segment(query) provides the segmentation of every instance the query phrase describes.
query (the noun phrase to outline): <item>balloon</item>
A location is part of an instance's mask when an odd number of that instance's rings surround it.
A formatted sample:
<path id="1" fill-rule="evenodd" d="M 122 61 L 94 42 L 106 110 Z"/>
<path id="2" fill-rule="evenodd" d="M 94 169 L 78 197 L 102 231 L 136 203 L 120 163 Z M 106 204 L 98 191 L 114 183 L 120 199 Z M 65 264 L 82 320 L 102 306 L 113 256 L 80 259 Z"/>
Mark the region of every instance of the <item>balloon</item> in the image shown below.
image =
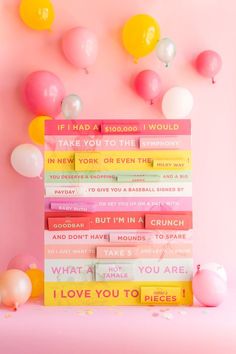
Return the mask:
<path id="1" fill-rule="evenodd" d="M 23 255 L 18 255 L 12 258 L 9 263 L 7 267 L 7 269 L 17 269 L 25 272 L 27 270 L 32 268 L 36 268 L 38 264 L 38 260 L 34 257 L 30 255 L 25 254 L 27 255 L 21 254 Z"/>
<path id="2" fill-rule="evenodd" d="M 199 73 L 203 76 L 209 78 L 211 77 L 213 85 L 215 82 L 215 77 L 216 75 L 220 70 L 222 66 L 222 61 L 221 56 L 216 52 L 211 50 L 207 50 L 202 52 L 198 55 L 198 56 L 196 60 L 196 68 Z"/>
<path id="3" fill-rule="evenodd" d="M 174 42 L 169 38 L 162 38 L 158 43 L 156 48 L 156 52 L 157 56 L 161 62 L 162 61 L 165 65 L 167 68 L 174 58 L 176 54 L 176 47 Z"/>
<path id="4" fill-rule="evenodd" d="M 157 98 L 160 93 L 160 90 L 161 82 L 160 78 L 156 72 L 151 70 L 144 70 L 137 75 L 135 79 L 135 88 L 137 92 L 143 99 L 148 101 L 152 104 L 154 99 Z"/>
<path id="5" fill-rule="evenodd" d="M 90 30 L 86 28 L 82 27 L 78 27 L 71 29 L 64 34 L 62 38 L 62 50 L 66 58 L 71 64 L 80 69 L 88 70 L 86 69 L 91 66 L 95 63 L 97 57 L 98 49 L 98 43 L 96 35 Z"/>
<path id="6" fill-rule="evenodd" d="M 20 270 L 15 269 L 11 269 L 4 272 L 0 275 L 0 299 L 2 304 L 9 307 L 13 307 L 16 311 L 19 306 L 25 303 L 29 298 L 31 294 L 32 288 L 31 282 L 27 274 Z"/>
<path id="7" fill-rule="evenodd" d="M 22 20 L 26 25 L 32 29 L 37 30 L 46 30 L 50 29 L 55 17 L 53 5 L 50 0 L 21 0 L 20 9 L 20 16 Z"/>
<path id="8" fill-rule="evenodd" d="M 194 276 L 192 282 L 193 292 L 195 297 L 202 305 L 214 307 L 220 305 L 224 299 L 227 292 L 227 287 L 226 283 L 219 275 L 212 271 L 205 269 L 202 270 L 198 265 L 198 270 Z"/>
<path id="9" fill-rule="evenodd" d="M 126 50 L 133 56 L 136 61 L 141 57 L 148 55 L 149 53 L 153 51 L 160 37 L 160 29 L 158 24 L 156 20 L 152 17 L 148 15 L 144 14 L 140 14 L 132 17 L 126 22 L 123 28 L 122 34 L 122 38 L 123 44 Z"/>
<path id="10" fill-rule="evenodd" d="M 82 108 L 82 103 L 79 97 L 80 96 L 74 95 L 76 94 L 72 94 L 65 97 L 62 102 L 62 112 L 64 116 L 66 119 L 70 119 L 77 118 Z"/>
<path id="11" fill-rule="evenodd" d="M 200 266 L 201 270 L 206 269 L 204 270 L 208 270 L 214 272 L 226 282 L 227 282 L 227 274 L 225 268 L 221 265 L 217 263 L 213 262 L 209 262 L 209 263 L 204 264 Z"/>
<path id="12" fill-rule="evenodd" d="M 32 284 L 32 290 L 31 297 L 33 298 L 38 297 L 42 295 L 44 291 L 44 272 L 39 269 L 30 269 L 26 271 L 26 273 L 30 279 Z"/>
<path id="13" fill-rule="evenodd" d="M 24 92 L 25 100 L 27 104 L 29 109 L 37 116 L 44 115 L 55 117 L 60 113 L 61 109 L 61 103 L 63 98 L 65 94 L 63 85 L 58 77 L 54 74 L 50 72 L 46 71 L 37 71 L 30 74 L 26 79 L 25 83 Z"/>
<path id="14" fill-rule="evenodd" d="M 193 107 L 193 97 L 190 91 L 184 87 L 180 87 L 176 86 L 177 87 L 173 87 L 166 92 L 163 98 L 162 103 L 162 111 L 165 117 L 168 118 L 173 119 L 177 119 L 186 118 L 190 113 Z"/>
<path id="15" fill-rule="evenodd" d="M 35 146 L 31 144 L 21 144 L 16 147 L 12 152 L 11 157 L 11 163 L 13 168 L 20 174 L 26 177 L 39 177 L 43 169 L 43 157 L 41 151 Z"/>
<path id="16" fill-rule="evenodd" d="M 29 135 L 32 141 L 37 144 L 43 145 L 44 143 L 44 129 L 45 121 L 48 120 L 52 120 L 52 118 L 48 116 L 38 116 L 31 121 L 28 128 Z"/>

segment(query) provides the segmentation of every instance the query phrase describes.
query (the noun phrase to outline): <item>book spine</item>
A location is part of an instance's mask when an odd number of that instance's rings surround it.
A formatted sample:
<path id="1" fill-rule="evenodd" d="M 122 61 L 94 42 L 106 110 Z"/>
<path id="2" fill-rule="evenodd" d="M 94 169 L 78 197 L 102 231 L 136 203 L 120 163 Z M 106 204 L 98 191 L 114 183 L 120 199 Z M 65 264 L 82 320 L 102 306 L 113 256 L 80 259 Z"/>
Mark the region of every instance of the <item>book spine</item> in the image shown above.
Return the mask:
<path id="1" fill-rule="evenodd" d="M 45 184 L 45 197 L 75 197 L 86 198 L 91 197 L 95 198 L 108 196 L 112 198 L 119 197 L 117 198 L 124 197 L 124 198 L 141 197 L 145 198 L 152 197 L 163 197 L 161 198 L 168 197 L 191 197 L 192 191 L 192 183 L 188 182 L 184 182 L 173 185 L 173 183 L 137 183 L 133 185 L 129 183 L 118 183 L 114 185 L 109 183 L 96 184 L 90 183 L 75 185 L 77 184 L 65 185 L 56 184 L 58 185 Z"/>
<path id="2" fill-rule="evenodd" d="M 62 138 L 60 135 L 49 135 L 45 137 L 45 151 L 104 151 L 109 150 L 113 151 L 120 150 L 130 151 L 135 150 L 190 150 L 191 146 L 191 139 L 190 135 L 172 135 L 166 136 L 154 135 L 150 136 L 146 135 L 122 135 L 116 136 L 112 135 L 100 136 L 67 136 Z"/>
<path id="3" fill-rule="evenodd" d="M 113 259 L 111 263 L 103 260 L 93 259 L 45 259 L 45 280 L 50 282 L 65 281 L 96 281 L 96 269 L 97 265 L 109 263 L 114 265 L 123 263 L 126 264 L 132 264 L 133 270 L 132 276 L 135 281 L 189 281 L 192 279 L 193 267 L 193 262 L 191 258 L 181 258 L 177 259 L 173 258 L 174 259 L 149 259 L 127 260 L 117 260 Z"/>
<path id="4" fill-rule="evenodd" d="M 143 197 L 130 197 L 126 198 L 118 197 L 87 197 L 89 198 L 83 197 L 83 199 L 74 197 L 75 198 L 59 198 L 56 197 L 52 198 L 45 198 L 45 211 L 73 211 L 96 212 L 100 211 L 103 212 L 109 212 L 126 211 L 124 212 L 142 211 L 146 212 L 147 211 L 153 212 L 164 211 L 192 211 L 192 202 L 191 197 L 159 197 L 151 197 L 147 198 Z"/>
<path id="5" fill-rule="evenodd" d="M 70 245 L 72 244 L 58 245 L 53 244 L 45 245 L 45 257 L 48 259 L 86 259 L 90 258 L 101 259 L 138 259 L 143 258 L 161 260 L 159 259 L 170 258 L 170 259 L 177 258 L 192 258 L 192 248 L 190 244 L 176 244 L 176 243 L 164 245 L 163 243 L 159 245 L 128 246 L 106 245 L 102 245 L 98 246 L 90 244 L 91 245 L 85 244 Z"/>
<path id="6" fill-rule="evenodd" d="M 111 135 L 118 134 L 122 135 L 125 134 L 129 134 L 164 135 L 191 135 L 191 120 L 187 119 L 181 120 L 165 119 L 160 120 L 139 120 L 138 122 L 133 120 L 127 121 L 120 121 L 118 122 L 110 120 L 86 120 L 82 121 L 68 120 L 55 120 L 49 123 L 46 120 L 45 125 L 45 135 L 95 135 L 106 134 Z"/>
<path id="7" fill-rule="evenodd" d="M 140 306 L 145 304 L 158 305 L 187 305 L 192 305 L 193 301 L 192 286 L 191 281 L 123 281 L 114 282 L 110 281 L 104 282 L 75 282 L 71 281 L 53 282 L 45 281 L 45 305 L 50 306 L 90 306 L 94 305 L 99 306 L 118 306 L 122 305 L 131 306 Z M 167 295 L 171 293 L 172 296 L 160 296 L 160 291 L 164 292 Z M 175 297 L 173 297 L 173 293 L 175 290 Z M 150 298 L 146 298 L 144 303 L 144 296 Z M 178 294 L 176 294 L 177 289 L 179 290 Z M 151 297 L 153 295 L 156 297 Z"/>
<path id="8" fill-rule="evenodd" d="M 180 183 L 187 182 L 191 182 L 192 178 L 191 171 L 164 171 L 155 170 L 151 171 L 101 171 L 103 172 L 95 171 L 69 171 L 65 172 L 59 171 L 53 171 L 45 172 L 44 179 L 45 177 L 45 183 L 60 184 L 87 183 L 91 183 L 95 184 L 99 183 L 113 183 L 114 185 L 118 182 L 127 182 L 131 183 L 144 182 L 152 182 L 156 183 L 165 182 Z"/>
<path id="9" fill-rule="evenodd" d="M 93 213 L 86 215 L 84 213 L 76 212 L 45 212 L 45 222 L 49 230 L 77 230 L 118 229 L 136 229 L 179 230 L 187 230 L 192 229 L 192 212 L 178 213 L 163 213 L 145 214 L 141 212 L 125 212 Z"/>
<path id="10" fill-rule="evenodd" d="M 59 231 L 54 231 L 44 230 L 44 241 L 45 245 L 70 245 L 91 244 L 95 245 L 106 244 L 112 243 L 129 245 L 132 244 L 163 244 L 171 244 L 177 241 L 179 244 L 192 242 L 192 230 L 154 230 L 150 231 L 140 230 L 129 230 L 124 229 L 120 230 L 81 230 Z"/>
<path id="11" fill-rule="evenodd" d="M 104 171 L 102 170 L 111 171 L 136 171 L 163 170 L 163 169 L 168 171 L 175 170 L 182 171 L 191 170 L 191 152 L 188 150 L 156 150 L 146 151 L 143 150 L 139 151 L 105 151 L 93 152 L 89 151 L 85 152 L 83 151 L 79 152 L 67 151 L 45 151 L 45 171 Z"/>

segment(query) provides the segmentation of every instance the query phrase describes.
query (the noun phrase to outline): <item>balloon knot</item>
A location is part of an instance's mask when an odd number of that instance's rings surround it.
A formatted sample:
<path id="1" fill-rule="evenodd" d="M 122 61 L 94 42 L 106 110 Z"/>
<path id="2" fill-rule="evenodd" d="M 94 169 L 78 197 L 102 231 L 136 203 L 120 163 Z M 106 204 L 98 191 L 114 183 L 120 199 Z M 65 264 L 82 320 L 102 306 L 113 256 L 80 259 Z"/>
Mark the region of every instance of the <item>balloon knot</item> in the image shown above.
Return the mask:
<path id="1" fill-rule="evenodd" d="M 138 58 L 134 58 L 134 64 L 138 64 Z"/>
<path id="2" fill-rule="evenodd" d="M 197 265 L 197 269 L 199 272 L 200 268 L 200 264 Z"/>
<path id="3" fill-rule="evenodd" d="M 153 106 L 154 102 L 151 98 L 150 103 L 151 106 L 152 104 Z"/>
<path id="4" fill-rule="evenodd" d="M 89 72 L 87 68 L 84 68 L 84 72 L 87 74 L 89 74 Z"/>
<path id="5" fill-rule="evenodd" d="M 216 82 L 214 76 L 212 79 L 212 84 L 215 84 Z"/>
<path id="6" fill-rule="evenodd" d="M 36 269 L 37 267 L 38 266 L 34 263 L 33 263 L 29 265 L 29 269 Z"/>
<path id="7" fill-rule="evenodd" d="M 168 68 L 169 67 L 169 63 L 165 63 L 165 67 Z"/>
<path id="8" fill-rule="evenodd" d="M 13 309 L 13 311 L 17 311 L 19 306 L 20 305 L 16 304 L 15 305 Z"/>

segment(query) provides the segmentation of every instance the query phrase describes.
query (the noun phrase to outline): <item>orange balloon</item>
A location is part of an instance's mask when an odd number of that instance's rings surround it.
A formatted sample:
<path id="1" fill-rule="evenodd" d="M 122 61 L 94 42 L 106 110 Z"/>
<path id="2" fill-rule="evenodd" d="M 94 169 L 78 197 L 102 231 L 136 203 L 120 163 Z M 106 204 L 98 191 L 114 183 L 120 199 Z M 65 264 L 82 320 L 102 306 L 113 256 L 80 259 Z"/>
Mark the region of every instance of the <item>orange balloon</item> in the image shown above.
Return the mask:
<path id="1" fill-rule="evenodd" d="M 6 306 L 14 308 L 14 310 L 17 310 L 19 306 L 25 303 L 29 298 L 31 294 L 32 288 L 31 282 L 28 276 L 23 271 L 15 269 L 11 269 L 4 272 L 0 275 L 0 299 L 2 304 Z"/>
<path id="2" fill-rule="evenodd" d="M 39 269 L 34 268 L 32 269 L 28 269 L 26 272 L 26 273 L 30 279 L 32 284 L 32 289 L 31 298 L 41 297 L 39 296 L 43 295 L 44 289 L 44 273 L 43 271 Z"/>

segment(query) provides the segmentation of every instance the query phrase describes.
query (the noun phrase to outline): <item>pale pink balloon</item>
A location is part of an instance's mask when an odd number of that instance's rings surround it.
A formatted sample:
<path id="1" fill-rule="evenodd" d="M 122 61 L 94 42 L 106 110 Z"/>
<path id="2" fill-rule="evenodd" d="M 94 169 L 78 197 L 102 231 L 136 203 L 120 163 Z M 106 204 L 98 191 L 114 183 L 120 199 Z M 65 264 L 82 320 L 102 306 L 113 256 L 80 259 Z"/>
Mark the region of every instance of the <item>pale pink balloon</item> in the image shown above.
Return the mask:
<path id="1" fill-rule="evenodd" d="M 215 77 L 216 75 L 220 70 L 222 66 L 222 61 L 221 56 L 216 52 L 211 50 L 208 50 L 201 52 L 198 56 L 196 60 L 196 68 L 199 73 L 203 76 L 212 79 L 212 83 L 215 83 Z"/>
<path id="2" fill-rule="evenodd" d="M 29 109 L 37 116 L 42 115 L 46 115 L 54 117 L 60 113 L 61 109 L 61 104 L 65 94 L 64 86 L 58 77 L 54 74 L 48 71 L 37 71 L 32 73 L 26 78 L 24 86 L 24 93 L 25 101 Z"/>
<path id="3" fill-rule="evenodd" d="M 69 62 L 73 65 L 78 68 L 87 70 L 91 66 L 95 63 L 97 57 L 98 49 L 98 42 L 95 33 L 88 29 L 83 27 L 77 27 L 67 31 L 62 38 L 62 49 L 65 56 Z"/>
<path id="4" fill-rule="evenodd" d="M 20 270 L 12 269 L 4 272 L 0 275 L 0 301 L 4 306 L 11 307 L 15 310 L 17 310 L 19 306 L 27 302 L 31 295 L 32 289 L 32 284 L 30 279 L 27 274 Z"/>
<path id="5" fill-rule="evenodd" d="M 155 71 L 149 70 L 145 70 L 141 72 L 136 76 L 134 84 L 136 91 L 144 100 L 148 101 L 152 104 L 154 99 L 155 99 L 159 96 L 161 88 L 161 81 L 159 76 Z"/>
<path id="6" fill-rule="evenodd" d="M 214 307 L 220 305 L 223 301 L 226 295 L 227 291 L 227 285 L 225 281 L 217 274 L 215 272 L 204 269 L 199 269 L 193 278 L 192 284 L 194 296 L 202 305 L 207 306 Z"/>
<path id="7" fill-rule="evenodd" d="M 38 260 L 34 257 L 30 255 L 24 254 L 19 254 L 12 258 L 8 264 L 7 269 L 16 269 L 21 270 L 25 272 L 26 270 L 34 268 L 38 268 L 39 264 Z"/>

